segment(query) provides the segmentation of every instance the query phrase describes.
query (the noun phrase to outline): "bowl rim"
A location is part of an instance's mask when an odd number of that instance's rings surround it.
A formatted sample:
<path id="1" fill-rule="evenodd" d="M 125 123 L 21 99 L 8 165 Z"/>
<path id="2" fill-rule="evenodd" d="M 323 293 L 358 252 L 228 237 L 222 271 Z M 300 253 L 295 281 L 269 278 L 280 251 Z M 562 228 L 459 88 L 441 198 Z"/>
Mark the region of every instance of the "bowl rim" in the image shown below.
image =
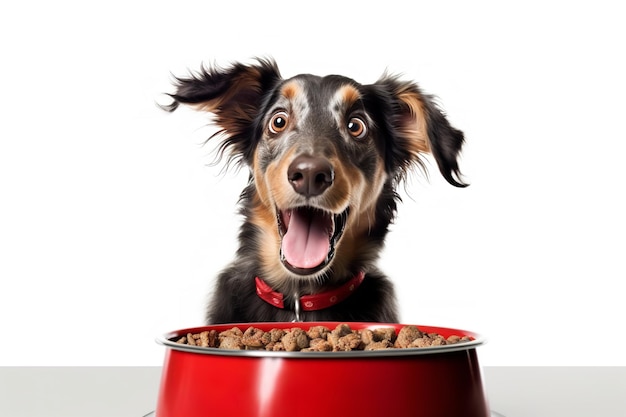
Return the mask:
<path id="1" fill-rule="evenodd" d="M 486 343 L 486 338 L 474 332 L 452 328 L 412 324 L 361 322 L 324 322 L 265 322 L 231 323 L 202 326 L 171 331 L 156 338 L 156 342 L 170 349 L 177 351 L 207 355 L 247 357 L 300 358 L 331 358 L 335 359 L 352 358 L 410 356 L 448 353 L 474 349 L 478 346 Z M 315 326 L 325 326 L 333 330 L 337 325 L 346 323 L 354 330 L 388 328 L 392 327 L 397 330 L 406 326 L 415 326 L 422 331 L 429 333 L 433 332 L 440 333 L 444 332 L 472 338 L 470 341 L 447 345 L 415 348 L 393 348 L 377 350 L 359 350 L 335 352 L 299 352 L 255 350 L 233 350 L 196 346 L 178 343 L 171 339 L 191 333 L 196 333 L 213 329 L 221 331 L 237 327 L 244 330 L 250 327 L 257 327 L 267 331 L 273 328 L 289 329 L 294 328 L 309 328 Z"/>

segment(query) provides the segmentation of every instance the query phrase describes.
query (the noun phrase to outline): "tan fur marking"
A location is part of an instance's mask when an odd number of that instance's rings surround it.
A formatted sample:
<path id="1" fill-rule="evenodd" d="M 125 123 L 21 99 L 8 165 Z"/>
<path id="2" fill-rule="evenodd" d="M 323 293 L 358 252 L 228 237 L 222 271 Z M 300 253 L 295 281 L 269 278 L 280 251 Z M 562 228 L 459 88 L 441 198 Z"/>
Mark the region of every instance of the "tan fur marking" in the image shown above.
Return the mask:
<path id="1" fill-rule="evenodd" d="M 411 118 L 405 125 L 403 134 L 404 133 L 413 140 L 410 142 L 412 146 L 411 152 L 415 155 L 422 153 L 430 152 L 430 145 L 427 132 L 427 124 L 425 119 L 422 101 L 417 93 L 409 91 L 403 91 L 398 94 L 398 96 L 406 105 L 410 113 Z"/>
<path id="2" fill-rule="evenodd" d="M 352 208 L 344 234 L 337 247 L 337 251 L 334 262 L 333 270 L 340 275 L 345 275 L 349 273 L 349 262 L 358 255 L 369 249 L 370 241 L 366 237 L 374 224 L 376 213 L 376 203 L 387 177 L 382 159 L 377 164 L 377 173 L 370 183 L 357 168 L 341 164 L 336 165 L 336 178 L 342 177 L 342 181 L 337 181 L 333 186 L 337 195 L 349 197 L 347 202 Z"/>
<path id="3" fill-rule="evenodd" d="M 360 99 L 360 94 L 358 90 L 354 87 L 350 85 L 346 85 L 340 88 L 340 94 L 342 98 L 344 103 L 349 107 L 355 103 Z"/>
<path id="4" fill-rule="evenodd" d="M 382 161 L 377 164 L 377 173 L 375 174 L 373 182 L 367 182 L 357 170 L 352 174 L 350 180 L 351 184 L 357 185 L 352 191 L 354 198 L 351 204 L 355 210 L 346 229 L 347 236 L 353 236 L 356 241 L 360 241 L 368 233 L 374 222 L 376 213 L 376 204 L 381 191 L 387 178 Z"/>
<path id="5" fill-rule="evenodd" d="M 294 158 L 295 149 L 290 149 L 288 153 L 283 156 L 279 161 L 272 162 L 268 167 L 264 177 L 268 190 L 271 194 L 275 205 L 281 209 L 291 206 L 291 196 L 295 193 L 292 187 L 287 180 L 287 174 L 289 165 Z"/>
<path id="6" fill-rule="evenodd" d="M 359 204 L 355 200 L 360 200 L 361 195 L 364 187 L 364 181 L 362 176 L 357 168 L 346 165 L 339 159 L 330 160 L 335 170 L 335 180 L 331 188 L 328 189 L 325 194 L 326 203 L 329 210 L 336 212 L 340 212 L 346 209 L 350 205 Z"/>
<path id="7" fill-rule="evenodd" d="M 262 270 L 258 272 L 263 275 L 264 279 L 271 280 L 277 272 L 281 272 L 283 276 L 285 275 L 280 264 L 280 238 L 277 227 L 276 216 L 273 209 L 265 205 L 257 198 L 253 203 L 250 218 L 251 222 L 261 230 L 260 236 L 259 249 L 261 255 L 260 258 L 262 261 Z"/>
<path id="8" fill-rule="evenodd" d="M 262 262 L 261 269 L 258 273 L 271 285 L 287 280 L 288 276 L 280 262 L 280 236 L 278 232 L 275 208 L 275 201 L 269 190 L 266 180 L 268 174 L 262 172 L 259 167 L 256 154 L 253 165 L 254 179 L 257 193 L 252 203 L 249 219 L 251 223 L 259 228 L 259 234 L 258 249 L 260 253 L 260 258 Z"/>
<path id="9" fill-rule="evenodd" d="M 231 136 L 241 133 L 242 125 L 242 121 L 253 122 L 250 112 L 243 108 L 237 96 L 242 91 L 249 91 L 260 90 L 261 87 L 259 81 L 261 76 L 260 71 L 256 68 L 248 68 L 248 71 L 232 79 L 232 83 L 233 87 L 229 88 L 225 93 L 215 99 L 193 105 L 191 107 L 198 111 L 206 111 L 215 115 L 214 124 L 222 128 L 221 133 Z"/>
<path id="10" fill-rule="evenodd" d="M 282 87 L 281 94 L 286 98 L 289 100 L 293 100 L 295 97 L 301 93 L 301 88 L 298 84 L 298 83 L 291 81 L 293 82 L 289 82 Z"/>

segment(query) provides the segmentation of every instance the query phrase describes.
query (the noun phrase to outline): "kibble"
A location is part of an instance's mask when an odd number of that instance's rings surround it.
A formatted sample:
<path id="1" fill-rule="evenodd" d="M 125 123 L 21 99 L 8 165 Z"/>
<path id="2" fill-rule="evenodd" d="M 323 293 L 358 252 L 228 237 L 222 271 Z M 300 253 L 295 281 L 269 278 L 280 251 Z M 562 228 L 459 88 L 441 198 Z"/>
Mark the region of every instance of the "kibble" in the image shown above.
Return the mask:
<path id="1" fill-rule="evenodd" d="M 193 334 L 189 333 L 175 340 L 177 343 L 204 347 L 237 350 L 257 350 L 298 352 L 334 352 L 364 350 L 373 350 L 417 348 L 455 344 L 471 341 L 471 337 L 454 335 L 445 338 L 437 333 L 426 333 L 412 325 L 402 327 L 397 334 L 393 328 L 389 327 L 385 328 L 354 330 L 347 324 L 343 323 L 332 330 L 324 326 L 313 326 L 307 332 L 301 328 L 281 329 L 272 329 L 267 332 L 253 326 L 249 327 L 243 331 L 237 327 L 220 332 L 213 330 Z"/>

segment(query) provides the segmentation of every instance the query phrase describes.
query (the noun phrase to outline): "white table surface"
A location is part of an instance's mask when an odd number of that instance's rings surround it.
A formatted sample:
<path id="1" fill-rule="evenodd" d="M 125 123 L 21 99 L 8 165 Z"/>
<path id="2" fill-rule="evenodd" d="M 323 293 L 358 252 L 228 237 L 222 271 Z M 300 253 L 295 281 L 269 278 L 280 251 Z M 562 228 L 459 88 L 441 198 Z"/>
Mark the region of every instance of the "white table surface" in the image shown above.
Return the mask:
<path id="1" fill-rule="evenodd" d="M 0 417 L 143 417 L 155 409 L 161 371 L 160 367 L 0 367 Z M 484 367 L 483 378 L 490 408 L 505 417 L 626 417 L 626 367 Z"/>

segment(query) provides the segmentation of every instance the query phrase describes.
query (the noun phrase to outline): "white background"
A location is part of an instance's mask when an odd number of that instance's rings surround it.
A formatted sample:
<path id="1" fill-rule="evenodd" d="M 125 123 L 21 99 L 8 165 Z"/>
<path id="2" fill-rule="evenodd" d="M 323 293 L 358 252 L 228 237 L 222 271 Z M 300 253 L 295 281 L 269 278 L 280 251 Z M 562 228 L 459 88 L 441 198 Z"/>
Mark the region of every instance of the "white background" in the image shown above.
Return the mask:
<path id="1" fill-rule="evenodd" d="M 418 82 L 424 90 L 437 95 L 451 122 L 466 133 L 467 142 L 460 165 L 471 187 L 460 190 L 446 184 L 432 164 L 429 179 L 416 173 L 409 181 L 380 266 L 395 280 L 404 322 L 470 329 L 486 336 L 489 342 L 478 350 L 483 365 L 625 365 L 625 298 L 619 286 L 625 277 L 624 124 L 626 94 L 623 13 L 611 2 L 387 2 L 169 2 L 5 2 L 0 8 L 0 322 L 0 365 L 161 365 L 164 351 L 153 338 L 170 330 L 201 325 L 213 277 L 232 259 L 240 219 L 235 215 L 238 196 L 248 172 L 208 166 L 214 159 L 210 146 L 200 145 L 212 132 L 204 115 L 185 110 L 168 115 L 153 105 L 170 89 L 171 74 L 182 75 L 204 63 L 224 65 L 256 56 L 274 56 L 286 78 L 302 72 L 319 74 L 340 73 L 365 83 L 374 82 L 386 69 Z"/>

